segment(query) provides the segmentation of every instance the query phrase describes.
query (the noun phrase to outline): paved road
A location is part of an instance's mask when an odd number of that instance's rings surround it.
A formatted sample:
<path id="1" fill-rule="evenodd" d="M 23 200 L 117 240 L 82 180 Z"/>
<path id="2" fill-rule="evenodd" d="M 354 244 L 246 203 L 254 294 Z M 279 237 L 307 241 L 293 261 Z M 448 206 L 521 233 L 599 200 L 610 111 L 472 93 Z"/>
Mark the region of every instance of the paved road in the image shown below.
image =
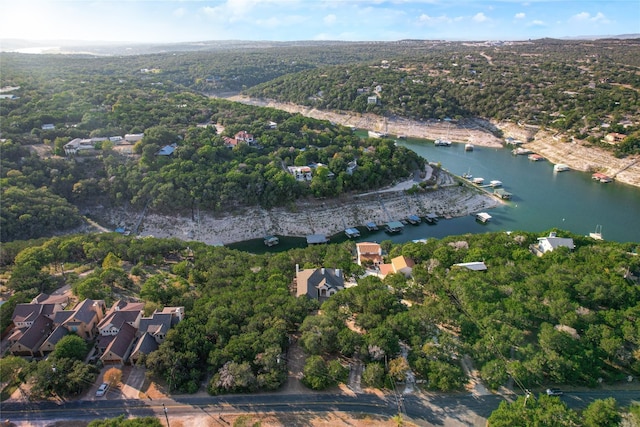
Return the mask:
<path id="1" fill-rule="evenodd" d="M 109 418 L 124 414 L 132 416 L 163 416 L 163 403 L 171 416 L 208 415 L 215 418 L 225 414 L 252 413 L 293 413 L 312 414 L 335 411 L 386 416 L 396 415 L 399 407 L 393 396 L 378 396 L 371 394 L 361 394 L 355 395 L 314 393 L 289 395 L 278 393 L 270 394 L 239 395 L 216 397 L 184 396 L 168 399 L 148 401 L 131 399 L 76 401 L 59 404 L 52 402 L 32 402 L 28 403 L 8 402 L 2 404 L 2 420 L 8 419 L 14 422 L 39 422 L 49 420 L 88 420 Z M 467 394 L 440 394 L 426 397 L 414 395 L 403 396 L 402 407 L 406 416 L 420 426 L 442 426 L 444 419 L 458 420 L 460 425 L 471 425 L 469 420 L 488 417 L 504 398 L 498 395 L 478 396 Z M 577 409 L 585 408 L 591 401 L 612 396 L 624 407 L 635 401 L 640 401 L 640 391 L 590 391 L 566 394 L 561 398 L 571 407 Z"/>

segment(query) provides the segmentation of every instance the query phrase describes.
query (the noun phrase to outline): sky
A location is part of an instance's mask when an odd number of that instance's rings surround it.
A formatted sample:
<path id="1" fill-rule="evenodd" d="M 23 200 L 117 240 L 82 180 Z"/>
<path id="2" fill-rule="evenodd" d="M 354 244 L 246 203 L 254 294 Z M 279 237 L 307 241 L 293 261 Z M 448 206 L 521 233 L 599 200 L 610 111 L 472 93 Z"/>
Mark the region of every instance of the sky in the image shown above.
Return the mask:
<path id="1" fill-rule="evenodd" d="M 284 41 L 307 40 L 389 41 L 405 39 L 452 40 L 522 40 L 549 37 L 555 38 L 640 33 L 640 0 L 340 0 L 102 0 L 0 0 L 0 44 L 3 39 L 102 41 L 161 43 L 219 40 L 261 40 Z"/>

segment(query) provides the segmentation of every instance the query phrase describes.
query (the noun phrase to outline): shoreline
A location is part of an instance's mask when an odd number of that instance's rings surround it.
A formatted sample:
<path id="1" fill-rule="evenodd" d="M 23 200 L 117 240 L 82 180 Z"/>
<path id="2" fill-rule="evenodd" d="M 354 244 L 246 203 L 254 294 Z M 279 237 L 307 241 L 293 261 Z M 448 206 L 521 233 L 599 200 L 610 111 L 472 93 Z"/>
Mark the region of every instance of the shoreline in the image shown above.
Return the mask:
<path id="1" fill-rule="evenodd" d="M 497 123 L 480 118 L 464 119 L 455 124 L 434 120 L 419 121 L 395 116 L 387 119 L 383 117 L 368 113 L 363 114 L 345 111 L 330 111 L 289 103 L 283 103 L 272 100 L 253 98 L 237 94 L 224 99 L 249 105 L 274 108 L 291 113 L 298 113 L 304 116 L 333 122 L 346 126 L 354 126 L 358 128 L 375 131 L 385 131 L 393 135 L 401 135 L 411 138 L 434 140 L 440 138 L 445 138 L 457 143 L 469 143 L 474 145 L 495 148 L 504 148 L 503 139 L 495 136 L 492 131 L 502 131 L 504 138 L 509 137 L 523 141 L 523 145 L 552 162 L 568 164 L 572 169 L 584 172 L 599 172 L 614 178 L 617 182 L 640 187 L 640 154 L 621 159 L 617 158 L 604 149 L 586 145 L 584 141 L 572 140 L 568 141 L 568 138 L 534 126 L 504 122 Z"/>
<path id="2" fill-rule="evenodd" d="M 504 202 L 485 191 L 462 183 L 447 172 L 427 166 L 426 180 L 435 178 L 435 184 L 430 185 L 422 192 L 407 195 L 406 190 L 421 182 L 413 179 L 406 180 L 390 187 L 367 193 L 346 195 L 340 198 L 320 200 L 312 199 L 299 200 L 287 208 L 275 208 L 268 210 L 258 207 L 237 208 L 237 212 L 217 215 L 201 212 L 196 219 L 183 215 L 163 215 L 155 213 L 147 213 L 142 220 L 137 235 L 200 241 L 212 245 L 228 244 L 261 238 L 267 235 L 302 237 L 312 234 L 334 235 L 350 227 L 357 227 L 371 221 L 379 225 L 403 219 L 412 214 L 423 216 L 432 212 L 442 217 L 460 217 L 499 206 Z M 103 224 L 130 229 L 140 218 L 140 212 L 127 212 L 123 209 L 108 210 L 94 213 Z"/>

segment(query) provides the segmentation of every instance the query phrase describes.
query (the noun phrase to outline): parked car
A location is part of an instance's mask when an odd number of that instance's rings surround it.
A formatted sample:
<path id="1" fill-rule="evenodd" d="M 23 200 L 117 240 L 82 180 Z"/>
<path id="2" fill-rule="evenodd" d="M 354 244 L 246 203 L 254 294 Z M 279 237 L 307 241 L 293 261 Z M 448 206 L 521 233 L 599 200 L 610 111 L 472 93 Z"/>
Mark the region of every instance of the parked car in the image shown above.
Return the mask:
<path id="1" fill-rule="evenodd" d="M 99 387 L 96 392 L 96 396 L 99 397 L 101 397 L 105 395 L 109 387 L 108 383 L 102 383 Z"/>
<path id="2" fill-rule="evenodd" d="M 546 394 L 550 396 L 559 396 L 563 395 L 563 393 L 560 389 L 554 388 L 549 388 L 547 389 L 546 390 Z"/>

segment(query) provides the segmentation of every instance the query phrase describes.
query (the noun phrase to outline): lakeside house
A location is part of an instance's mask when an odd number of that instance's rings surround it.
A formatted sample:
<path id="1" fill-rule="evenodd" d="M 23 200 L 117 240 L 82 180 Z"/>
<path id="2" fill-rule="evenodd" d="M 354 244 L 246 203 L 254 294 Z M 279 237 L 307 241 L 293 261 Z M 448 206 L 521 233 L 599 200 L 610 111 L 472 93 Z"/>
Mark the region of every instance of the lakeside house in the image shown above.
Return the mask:
<path id="1" fill-rule="evenodd" d="M 296 275 L 295 279 L 296 285 L 296 293 L 297 297 L 304 296 L 322 301 L 333 295 L 344 288 L 344 279 L 342 271 L 339 269 L 326 268 L 306 269 L 300 270 L 298 265 L 296 265 Z"/>
<path id="2" fill-rule="evenodd" d="M 382 250 L 381 246 L 377 243 L 371 242 L 361 242 L 356 244 L 356 260 L 357 264 L 362 266 L 364 264 L 370 263 L 374 266 L 382 265 Z"/>
<path id="3" fill-rule="evenodd" d="M 380 272 L 379 275 L 382 278 L 386 277 L 389 274 L 403 274 L 407 278 L 411 277 L 413 268 L 415 266 L 415 262 L 410 258 L 403 256 L 400 256 L 393 258 L 389 264 L 380 264 L 379 267 Z"/>
<path id="4" fill-rule="evenodd" d="M 576 247 L 572 238 L 567 238 L 557 237 L 557 234 L 555 232 L 551 232 L 548 237 L 541 237 L 536 240 L 538 240 L 537 244 L 530 245 L 530 249 L 536 256 L 541 256 L 548 252 L 551 252 L 556 249 L 560 247 L 566 247 L 570 249 L 568 250 L 572 250 Z"/>

